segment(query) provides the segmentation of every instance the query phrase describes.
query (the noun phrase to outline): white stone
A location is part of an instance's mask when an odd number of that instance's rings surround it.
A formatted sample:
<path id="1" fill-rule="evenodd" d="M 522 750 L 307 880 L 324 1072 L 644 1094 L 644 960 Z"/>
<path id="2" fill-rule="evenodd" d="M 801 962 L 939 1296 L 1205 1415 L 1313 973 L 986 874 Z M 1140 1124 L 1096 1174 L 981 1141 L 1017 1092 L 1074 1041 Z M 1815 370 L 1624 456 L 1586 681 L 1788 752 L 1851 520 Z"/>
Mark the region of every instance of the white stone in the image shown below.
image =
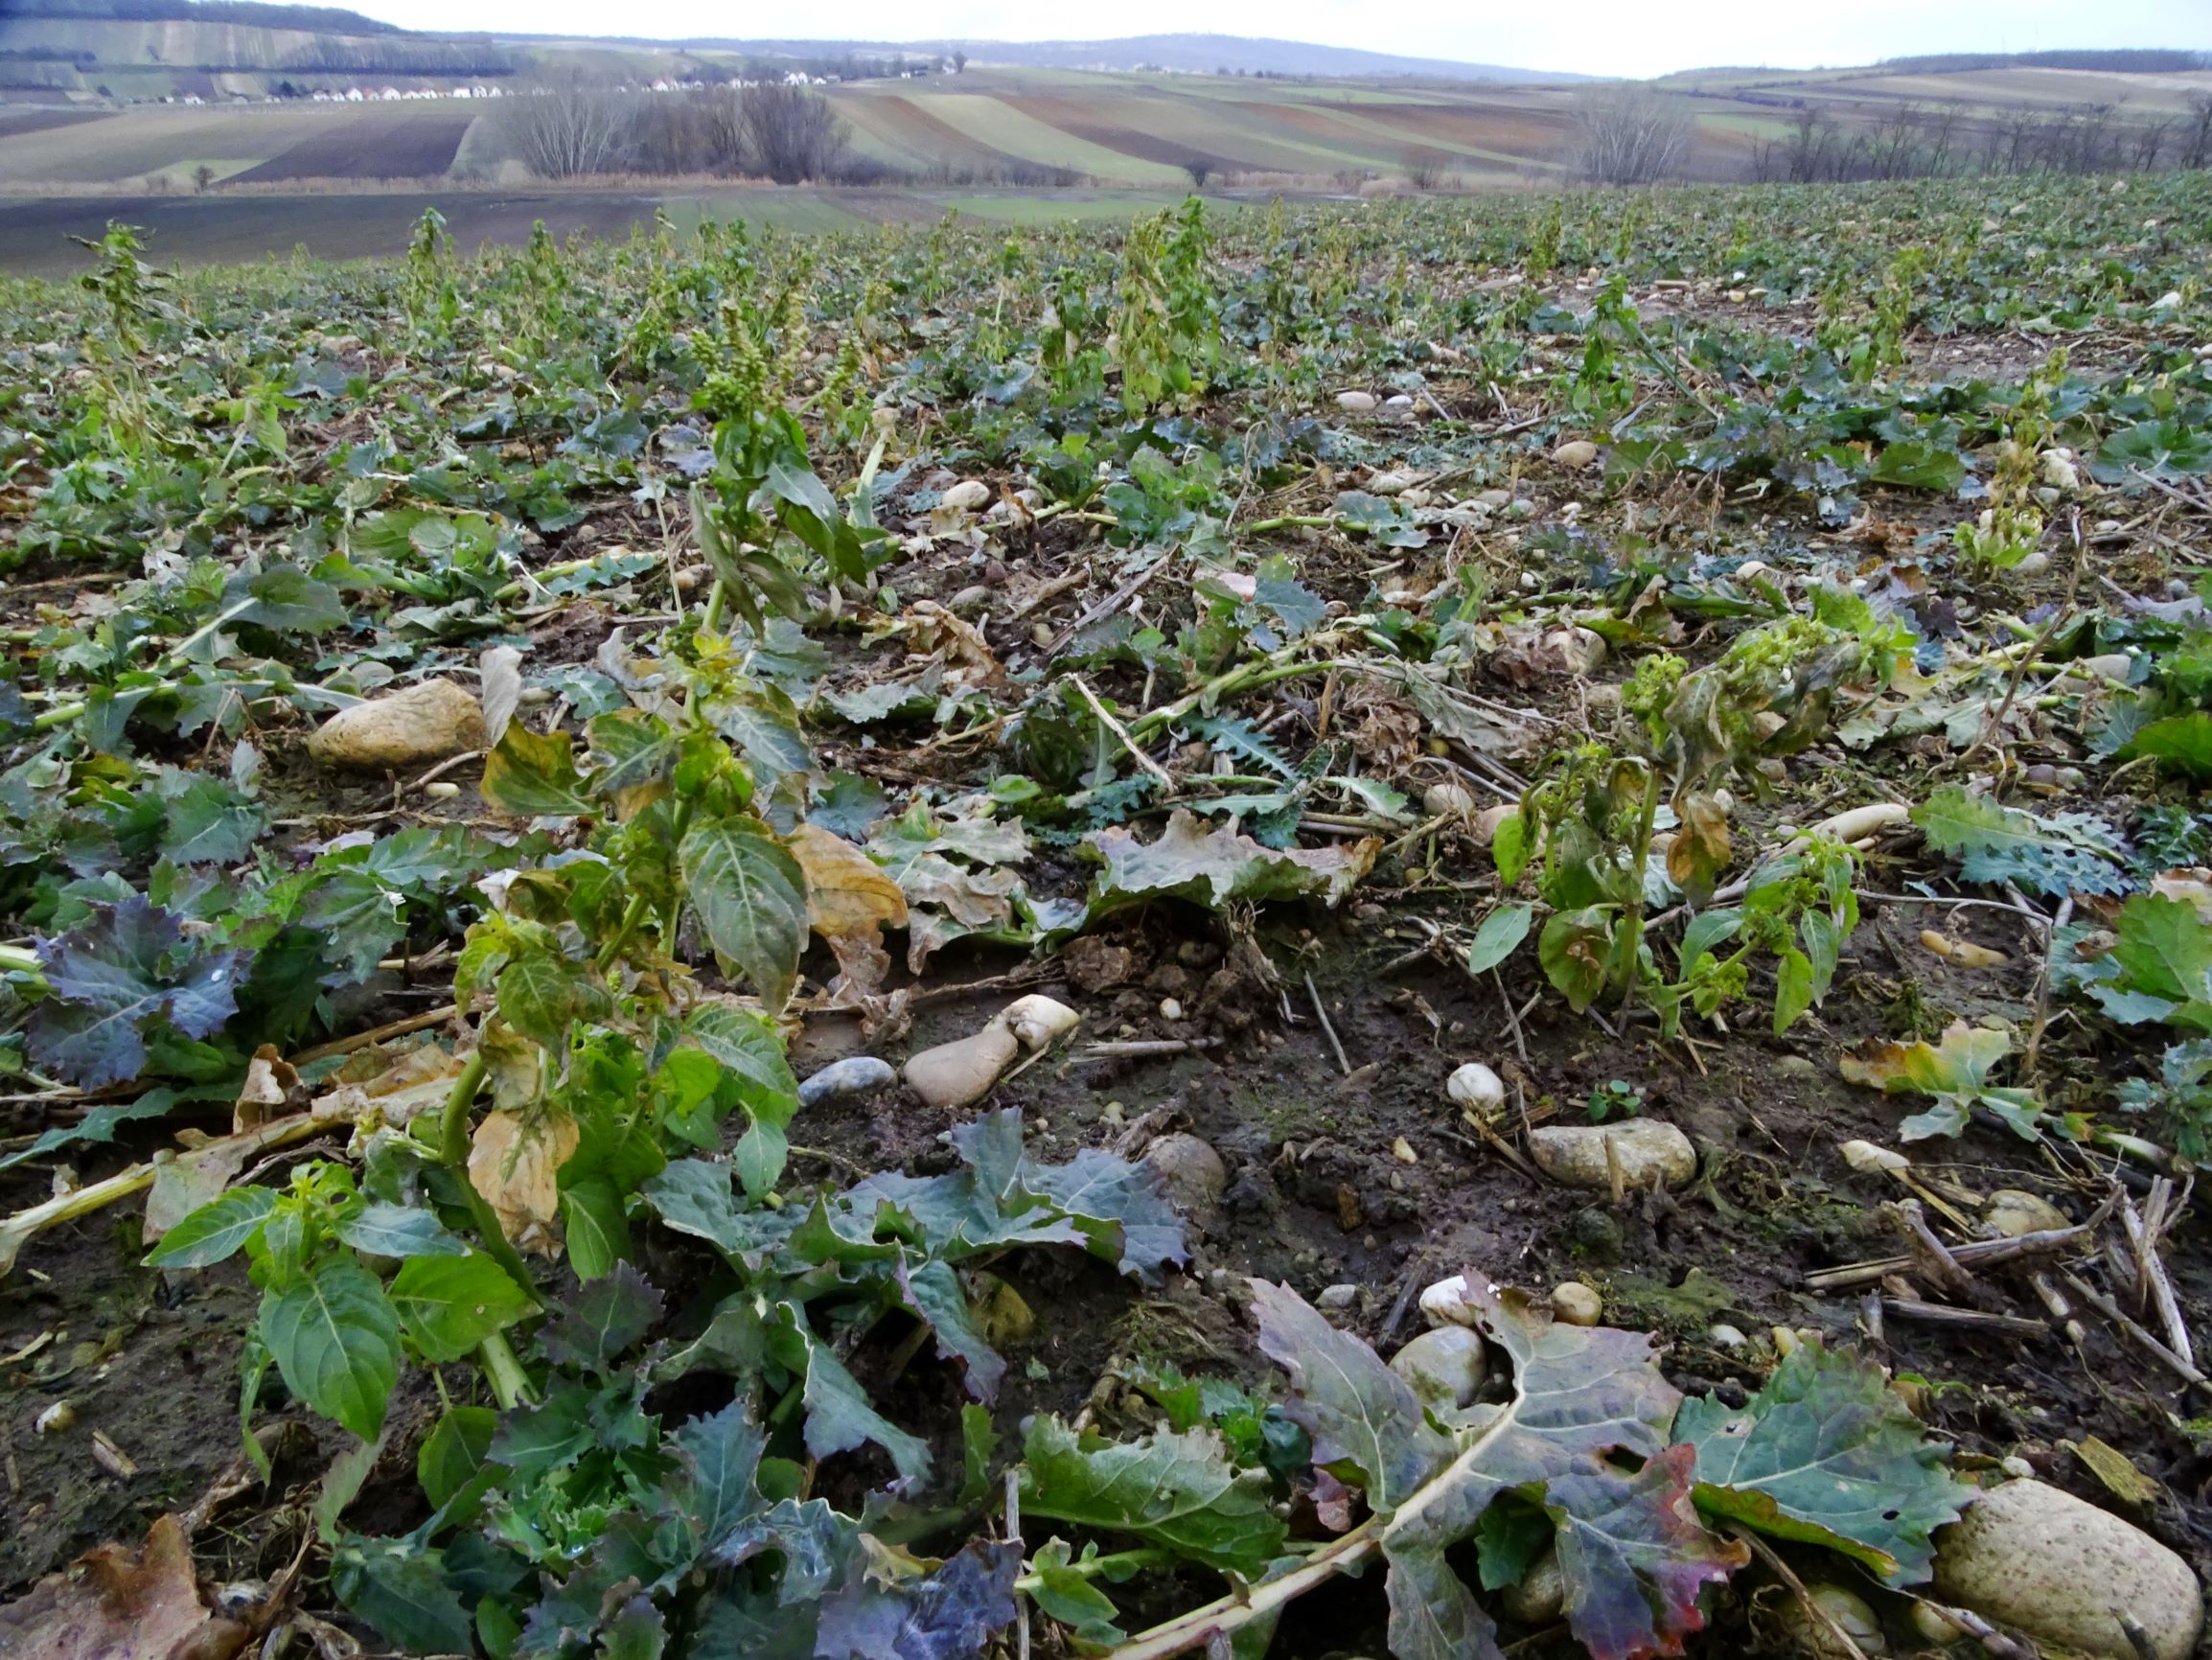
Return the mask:
<path id="1" fill-rule="evenodd" d="M 1558 445 L 1552 452 L 1552 460 L 1560 466 L 1575 469 L 1584 469 L 1594 464 L 1599 458 L 1598 446 L 1589 440 L 1572 440 Z"/>
<path id="2" fill-rule="evenodd" d="M 1405 1344 L 1390 1361 L 1390 1367 L 1423 1398 L 1456 1408 L 1468 1406 L 1480 1392 L 1488 1372 L 1485 1343 L 1475 1331 L 1460 1326 L 1445 1326 L 1422 1332 Z"/>
<path id="3" fill-rule="evenodd" d="M 1544 1126 L 1530 1132 L 1530 1152 L 1539 1167 L 1565 1186 L 1590 1189 L 1607 1189 L 1612 1186 L 1611 1162 L 1617 1162 L 1625 1190 L 1644 1190 L 1660 1183 L 1676 1189 L 1695 1178 L 1696 1154 L 1685 1134 L 1670 1123 L 1641 1118 L 1601 1126 Z"/>
<path id="4" fill-rule="evenodd" d="M 424 767 L 485 746 L 487 730 L 481 707 L 473 695 L 451 680 L 431 680 L 337 712 L 307 740 L 310 753 L 324 765 L 359 771 L 385 772 Z"/>
<path id="5" fill-rule="evenodd" d="M 1486 1115 L 1502 1109 L 1506 1100 L 1506 1090 L 1502 1079 L 1490 1067 L 1479 1062 L 1467 1062 L 1457 1068 L 1448 1078 L 1446 1088 L 1448 1097 L 1455 1102 Z"/>
<path id="6" fill-rule="evenodd" d="M 2120 1621 L 2124 1613 L 2139 1622 L 2160 1660 L 2185 1660 L 2195 1649 L 2203 1613 L 2196 1575 L 2179 1556 L 2118 1517 L 2044 1483 L 2027 1480 L 2009 1482 L 1984 1492 L 1958 1522 L 1943 1530 L 1938 1537 L 1934 1582 L 1939 1599 L 2021 1630 L 2037 1641 L 2115 1660 L 2134 1660 L 2135 1651 Z"/>
<path id="7" fill-rule="evenodd" d="M 1353 1307 L 1358 1301 L 1360 1288 L 1355 1283 L 1345 1282 L 1330 1285 L 1322 1291 L 1316 1299 L 1316 1307 L 1325 1312 L 1344 1312 Z"/>
<path id="8" fill-rule="evenodd" d="M 1372 394 L 1358 390 L 1347 390 L 1336 395 L 1336 403 L 1341 409 L 1354 413 L 1371 412 L 1376 406 L 1376 401 Z"/>
<path id="9" fill-rule="evenodd" d="M 1200 1138 L 1183 1132 L 1156 1137 L 1145 1148 L 1141 1161 L 1160 1174 L 1169 1199 L 1185 1215 L 1202 1219 L 1217 1206 L 1228 1182 L 1225 1166 L 1216 1149 Z"/>
<path id="10" fill-rule="evenodd" d="M 967 479 L 955 484 L 942 493 L 939 499 L 940 508 L 962 512 L 976 512 L 991 500 L 992 493 L 989 485 L 981 479 Z"/>

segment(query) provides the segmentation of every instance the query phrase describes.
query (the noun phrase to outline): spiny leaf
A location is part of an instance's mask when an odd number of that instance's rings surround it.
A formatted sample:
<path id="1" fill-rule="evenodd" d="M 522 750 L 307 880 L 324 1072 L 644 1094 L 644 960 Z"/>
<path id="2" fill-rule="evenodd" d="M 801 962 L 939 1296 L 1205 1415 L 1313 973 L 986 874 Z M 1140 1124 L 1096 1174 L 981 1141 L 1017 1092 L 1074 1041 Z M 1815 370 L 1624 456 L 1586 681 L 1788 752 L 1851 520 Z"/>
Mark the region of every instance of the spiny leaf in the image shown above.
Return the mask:
<path id="1" fill-rule="evenodd" d="M 1234 901 L 1257 901 L 1315 896 L 1333 907 L 1369 872 L 1381 846 L 1379 839 L 1368 838 L 1349 844 L 1318 849 L 1272 849 L 1229 826 L 1208 830 L 1194 815 L 1177 808 L 1159 839 L 1149 843 L 1140 842 L 1132 829 L 1117 826 L 1086 836 L 1083 845 L 1104 867 L 1093 880 L 1088 913 L 1093 922 L 1119 909 L 1158 899 L 1181 899 L 1216 911 Z"/>
<path id="2" fill-rule="evenodd" d="M 1912 810 L 1912 818 L 1933 849 L 1961 857 L 1961 875 L 1970 882 L 2002 885 L 2008 881 L 2048 895 L 2124 893 L 2128 885 L 2116 862 L 2125 852 L 2111 829 L 2088 815 L 2072 814 L 2044 818 L 1970 793 L 1961 786 L 1947 784 Z"/>

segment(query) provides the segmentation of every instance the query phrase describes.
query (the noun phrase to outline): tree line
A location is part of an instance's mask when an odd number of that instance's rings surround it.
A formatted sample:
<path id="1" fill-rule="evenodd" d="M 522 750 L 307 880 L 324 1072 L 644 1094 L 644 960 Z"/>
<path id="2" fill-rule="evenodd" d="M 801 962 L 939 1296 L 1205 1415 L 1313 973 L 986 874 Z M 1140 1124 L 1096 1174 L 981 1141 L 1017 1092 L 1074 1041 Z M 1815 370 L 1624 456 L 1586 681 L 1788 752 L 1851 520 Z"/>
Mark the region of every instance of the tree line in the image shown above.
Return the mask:
<path id="1" fill-rule="evenodd" d="M 715 173 L 772 178 L 776 183 L 867 182 L 884 171 L 851 155 L 849 130 L 821 96 L 803 87 L 783 84 L 720 85 L 676 94 L 642 94 L 604 80 L 579 74 L 541 79 L 502 104 L 498 117 L 514 153 L 540 177 L 561 179 L 621 173 L 671 175 Z"/>

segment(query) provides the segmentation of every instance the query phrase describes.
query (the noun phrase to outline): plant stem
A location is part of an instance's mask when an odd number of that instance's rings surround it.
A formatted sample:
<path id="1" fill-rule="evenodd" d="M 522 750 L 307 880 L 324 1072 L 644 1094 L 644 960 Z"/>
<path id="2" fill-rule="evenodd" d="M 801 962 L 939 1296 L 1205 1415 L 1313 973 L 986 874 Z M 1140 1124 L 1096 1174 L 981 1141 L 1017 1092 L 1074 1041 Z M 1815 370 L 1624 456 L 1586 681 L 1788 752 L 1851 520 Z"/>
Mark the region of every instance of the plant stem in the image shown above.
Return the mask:
<path id="1" fill-rule="evenodd" d="M 1659 795 L 1659 778 L 1657 771 L 1645 762 L 1645 795 L 1632 866 L 1635 888 L 1634 896 L 1624 909 L 1623 941 L 1625 960 L 1622 969 L 1625 982 L 1621 1008 L 1624 1019 L 1633 1003 L 1638 983 L 1645 902 L 1644 884 Z"/>
<path id="2" fill-rule="evenodd" d="M 501 1409 L 511 1411 L 521 1402 L 535 1398 L 535 1391 L 515 1351 L 502 1333 L 494 1332 L 481 1341 L 478 1350 L 483 1372 Z"/>
<path id="3" fill-rule="evenodd" d="M 1196 690 L 1128 724 L 1130 738 L 1145 745 L 1194 709 L 1221 698 L 1254 690 L 1300 676 L 1356 666 L 1340 659 L 1330 658 L 1300 663 L 1264 662 L 1243 665 L 1214 678 Z"/>
<path id="4" fill-rule="evenodd" d="M 543 1301 L 522 1259 L 507 1236 L 490 1204 L 475 1187 L 467 1169 L 472 1142 L 468 1124 L 473 1099 L 486 1074 L 481 1049 L 472 1053 L 455 1079 L 441 1115 L 439 1157 L 456 1180 L 481 1240 L 481 1247 L 536 1304 Z"/>

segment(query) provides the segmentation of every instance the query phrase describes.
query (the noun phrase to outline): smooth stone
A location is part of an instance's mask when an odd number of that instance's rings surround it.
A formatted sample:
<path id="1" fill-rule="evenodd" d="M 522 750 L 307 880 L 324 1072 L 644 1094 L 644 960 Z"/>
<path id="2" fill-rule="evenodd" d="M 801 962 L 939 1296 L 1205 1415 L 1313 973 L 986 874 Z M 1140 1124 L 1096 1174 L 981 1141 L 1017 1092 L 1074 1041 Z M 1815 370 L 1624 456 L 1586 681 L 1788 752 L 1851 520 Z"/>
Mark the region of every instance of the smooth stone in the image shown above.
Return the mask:
<path id="1" fill-rule="evenodd" d="M 876 1056 L 855 1055 L 834 1062 L 810 1075 L 798 1085 L 798 1097 L 802 1106 L 815 1106 L 830 1100 L 865 1095 L 895 1083 L 898 1073 L 888 1063 Z"/>
<path id="2" fill-rule="evenodd" d="M 1601 1126 L 1544 1126 L 1530 1132 L 1531 1154 L 1539 1167 L 1565 1186 L 1592 1189 L 1608 1189 L 1612 1184 L 1607 1149 L 1609 1143 L 1620 1167 L 1624 1186 L 1630 1190 L 1645 1190 L 1663 1181 L 1670 1188 L 1678 1188 L 1695 1178 L 1696 1157 L 1689 1139 L 1675 1126 L 1655 1119 L 1636 1118 Z"/>
<path id="3" fill-rule="evenodd" d="M 1578 1327 L 1590 1327 L 1598 1325 L 1602 1315 L 1602 1300 L 1595 1290 L 1578 1281 L 1567 1281 L 1554 1288 L 1551 1299 L 1554 1317 L 1558 1323 Z"/>
<path id="4" fill-rule="evenodd" d="M 1573 440 L 1558 445 L 1552 452 L 1552 460 L 1560 466 L 1576 469 L 1587 468 L 1597 461 L 1599 454 L 1597 444 L 1587 440 Z"/>
<path id="5" fill-rule="evenodd" d="M 1453 782 L 1444 782 L 1431 785 L 1424 791 L 1422 798 L 1423 810 L 1432 816 L 1440 816 L 1448 814 L 1470 814 L 1475 810 L 1476 801 L 1473 794 L 1463 786 Z"/>
<path id="6" fill-rule="evenodd" d="M 989 484 L 978 478 L 958 482 L 942 493 L 939 498 L 939 508 L 967 512 L 979 510 L 990 501 L 992 493 Z"/>
<path id="7" fill-rule="evenodd" d="M 1838 1638 L 1827 1623 L 1819 1619 L 1793 1594 L 1782 1603 L 1776 1616 L 1780 1632 L 1797 1651 L 1817 1660 L 1854 1660 L 1855 1653 L 1875 1660 L 1890 1652 L 1885 1632 L 1872 1606 L 1850 1588 L 1831 1583 L 1808 1585 L 1806 1595 L 1842 1629 L 1855 1648 Z"/>
<path id="8" fill-rule="evenodd" d="M 1587 628 L 1578 626 L 1553 631 L 1544 636 L 1543 645 L 1555 667 L 1565 673 L 1586 675 L 1601 665 L 1606 658 L 1608 648 L 1603 636 Z"/>
<path id="9" fill-rule="evenodd" d="M 994 594 L 990 588 L 979 584 L 968 587 L 954 594 L 948 608 L 959 616 L 972 616 L 984 611 L 993 603 Z"/>
<path id="10" fill-rule="evenodd" d="M 1982 1221 L 1997 1237 L 2014 1238 L 2026 1233 L 2067 1229 L 2073 1225 L 2062 1210 L 2041 1196 L 2023 1190 L 2007 1188 L 1992 1193 Z"/>
<path id="11" fill-rule="evenodd" d="M 2139 1622 L 2159 1660 L 2185 1660 L 2195 1648 L 2202 1619 L 2200 1586 L 2186 1561 L 2142 1531 L 2088 1503 L 2039 1481 L 2017 1479 L 1984 1492 L 1959 1521 L 1942 1530 L 1938 1539 L 1933 1580 L 1939 1599 L 2021 1630 L 2037 1641 L 2115 1660 L 2135 1660 L 2136 1651 L 2121 1623 L 2123 1613 Z"/>
<path id="12" fill-rule="evenodd" d="M 1227 1185 L 1227 1170 L 1217 1151 L 1201 1138 L 1186 1133 L 1174 1133 L 1155 1138 L 1144 1149 L 1141 1162 L 1159 1173 L 1170 1202 L 1187 1216 L 1203 1217 L 1217 1208 Z"/>
<path id="13" fill-rule="evenodd" d="M 393 771 L 426 766 L 486 746 L 487 726 L 476 697 L 450 680 L 431 680 L 339 711 L 309 737 L 307 747 L 311 756 L 328 766 L 372 772 Z"/>
<path id="14" fill-rule="evenodd" d="M 1493 488 L 1479 493 L 1474 498 L 1476 504 L 1492 511 L 1502 510 L 1509 506 L 1514 498 L 1509 490 Z"/>
<path id="15" fill-rule="evenodd" d="M 1506 1097 L 1505 1084 L 1494 1071 L 1483 1063 L 1467 1062 L 1456 1069 L 1447 1080 L 1446 1092 L 1449 1098 L 1458 1104 L 1492 1113 L 1503 1108 Z"/>
<path id="16" fill-rule="evenodd" d="M 1336 395 L 1337 406 L 1348 412 L 1360 413 L 1372 411 L 1376 406 L 1376 401 L 1372 394 L 1359 390 L 1347 390 Z"/>
<path id="17" fill-rule="evenodd" d="M 1727 1349 L 1734 1349 L 1743 1348 L 1748 1342 L 1747 1335 L 1734 1326 L 1723 1323 L 1717 1323 L 1708 1327 L 1706 1334 L 1707 1339 L 1717 1347 Z"/>
<path id="18" fill-rule="evenodd" d="M 1316 1299 L 1316 1307 L 1325 1312 L 1342 1312 L 1352 1308 L 1357 1303 L 1360 1287 L 1354 1283 L 1345 1282 L 1330 1285 L 1323 1290 Z"/>
<path id="19" fill-rule="evenodd" d="M 1506 1612 L 1515 1621 L 1525 1625 L 1544 1625 L 1557 1619 L 1565 1607 L 1565 1588 L 1563 1575 L 1555 1550 L 1547 1548 L 1518 1583 L 1502 1588 L 1501 1602 Z"/>
<path id="20" fill-rule="evenodd" d="M 1424 1331 L 1401 1347 L 1389 1362 L 1390 1368 L 1411 1386 L 1417 1396 L 1459 1409 L 1472 1403 L 1487 1377 L 1487 1357 L 1481 1335 L 1463 1326 L 1450 1325 Z"/>
<path id="21" fill-rule="evenodd" d="M 906 1082 L 929 1106 L 940 1110 L 959 1109 L 984 1097 L 1023 1047 L 1011 1028 L 1002 1021 L 995 1020 L 968 1037 L 929 1049 L 910 1058 L 903 1072 Z"/>

